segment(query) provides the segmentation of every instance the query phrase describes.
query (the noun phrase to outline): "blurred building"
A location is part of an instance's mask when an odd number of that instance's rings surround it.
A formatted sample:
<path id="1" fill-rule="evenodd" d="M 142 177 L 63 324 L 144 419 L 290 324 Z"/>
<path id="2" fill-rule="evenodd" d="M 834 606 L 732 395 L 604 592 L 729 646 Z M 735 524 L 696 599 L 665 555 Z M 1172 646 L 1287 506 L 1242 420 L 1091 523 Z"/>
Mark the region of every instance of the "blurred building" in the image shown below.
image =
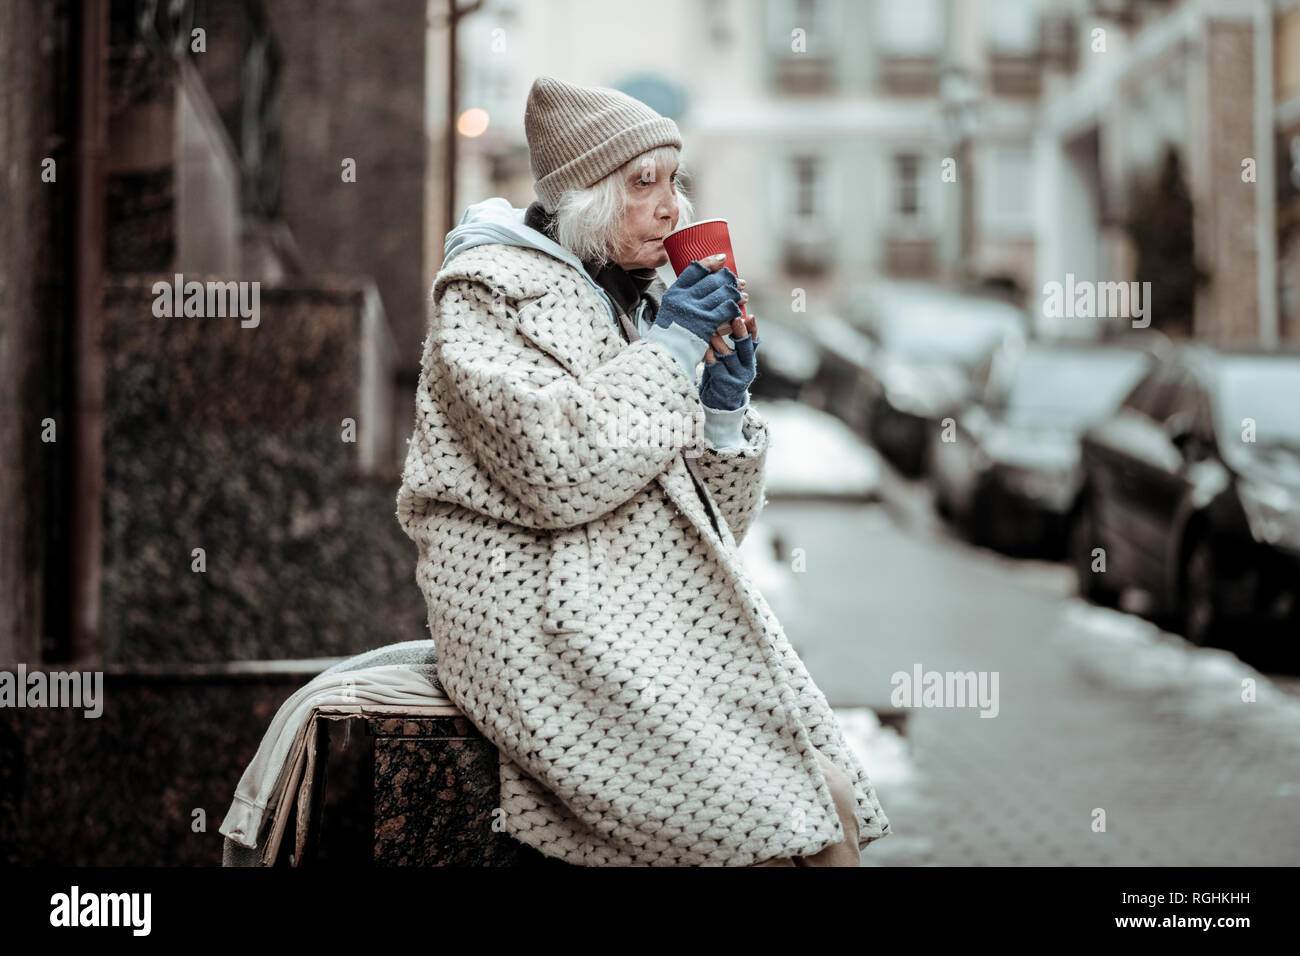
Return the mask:
<path id="1" fill-rule="evenodd" d="M 1038 254 L 1036 287 L 1072 276 L 1085 281 L 1153 281 L 1151 326 L 1175 337 L 1194 336 L 1214 341 L 1272 341 L 1300 338 L 1300 5 L 1292 0 L 1178 0 L 1174 2 L 1119 0 L 1063 3 L 1078 15 L 1077 72 L 1054 83 L 1045 97 L 1035 150 L 1034 203 Z M 1048 319 L 1037 310 L 1044 330 L 1065 333 L 1098 325 L 1082 318 Z"/>
<path id="2" fill-rule="evenodd" d="M 853 316 L 871 279 L 888 276 L 1003 289 L 1029 308 L 1045 333 L 1095 335 L 1107 322 L 1083 317 L 1055 321 L 1041 314 L 1045 282 L 1151 280 L 1154 326 L 1167 334 L 1268 341 L 1296 337 L 1298 319 L 1297 132 L 1300 128 L 1297 0 L 819 0 L 672 0 L 632 16 L 624 5 L 581 0 L 555 5 L 489 0 L 461 27 L 462 110 L 483 109 L 490 117 L 484 132 L 463 138 L 456 209 L 495 193 L 522 205 L 533 199 L 521 118 L 527 91 L 536 74 L 630 91 L 679 121 L 698 217 L 727 217 L 758 313 L 784 314 L 795 288 L 805 291 L 809 307 Z"/>
<path id="3" fill-rule="evenodd" d="M 394 367 L 417 364 L 424 320 L 421 280 L 425 5 L 423 0 L 330 3 L 97 0 L 72 5 L 18 0 L 0 5 L 0 168 L 6 176 L 0 271 L 0 631 L 0 668 L 102 670 L 107 705 L 99 719 L 57 707 L 0 710 L 0 860 L 13 864 L 210 864 L 220 861 L 221 842 L 191 823 L 201 810 L 213 829 L 276 707 L 321 666 L 311 662 L 427 635 L 426 608 L 413 574 L 415 551 L 393 516 L 401 459 L 393 403 Z M 195 282 L 257 288 L 255 322 L 226 311 L 161 315 L 158 288 Z M 399 348 L 386 307 L 399 302 L 406 349 Z"/>
<path id="4" fill-rule="evenodd" d="M 3 659 L 197 660 L 226 657 L 202 627 L 244 644 L 230 656 L 274 657 L 314 648 L 302 610 L 288 607 L 279 591 L 246 587 L 218 613 L 208 592 L 205 625 L 166 640 L 163 607 L 198 580 L 179 559 L 145 570 L 136 562 L 159 553 L 159 534 L 174 542 L 213 535 L 185 523 L 211 520 L 215 475 L 289 468 L 294 455 L 321 456 L 311 482 L 373 477 L 379 550 L 408 547 L 390 517 L 398 467 L 392 372 L 404 354 L 416 368 L 424 321 L 421 270 L 425 6 L 422 0 L 334 4 L 324 10 L 280 4 L 105 0 L 73 9 L 26 3 L 6 6 L 6 89 L 15 91 L 0 122 L 15 216 L 5 217 L 10 247 L 26 250 L 4 267 L 4 420 L 14 452 L 0 471 L 3 511 L 13 522 L 2 567 L 6 599 L 0 647 Z M 268 321 L 251 330 L 235 320 L 160 319 L 150 311 L 150 282 L 175 275 L 264 284 Z M 221 534 L 254 564 L 277 562 L 274 526 L 294 523 L 278 499 L 263 520 L 244 520 Z M 316 431 L 335 436 L 345 416 L 358 421 L 358 440 L 339 455 L 307 445 Z M 407 349 L 397 349 L 385 306 L 401 302 Z M 351 519 L 310 519 L 321 543 Z M 189 510 L 181 500 L 208 496 L 208 518 Z M 236 450 L 254 434 L 268 440 L 257 455 Z M 339 631 L 340 651 L 371 645 Z M 234 508 L 261 507 L 252 491 Z M 369 614 L 369 594 L 355 604 Z"/>
<path id="5" fill-rule="evenodd" d="M 786 311 L 794 288 L 804 289 L 810 302 L 852 308 L 854 288 L 879 275 L 993 284 L 1027 295 L 1034 279 L 1034 218 L 1029 188 L 1038 105 L 1049 72 L 1066 68 L 1074 54 L 1070 25 L 1039 0 L 717 0 L 676 0 L 644 9 L 584 0 L 555 5 L 492 0 L 463 26 L 465 90 L 461 108 L 482 107 L 493 117 L 488 132 L 465 145 L 459 206 L 496 192 L 521 204 L 532 199 L 521 113 L 532 78 L 544 72 L 578 84 L 614 86 L 632 92 L 679 121 L 698 218 L 726 217 L 758 310 Z"/>

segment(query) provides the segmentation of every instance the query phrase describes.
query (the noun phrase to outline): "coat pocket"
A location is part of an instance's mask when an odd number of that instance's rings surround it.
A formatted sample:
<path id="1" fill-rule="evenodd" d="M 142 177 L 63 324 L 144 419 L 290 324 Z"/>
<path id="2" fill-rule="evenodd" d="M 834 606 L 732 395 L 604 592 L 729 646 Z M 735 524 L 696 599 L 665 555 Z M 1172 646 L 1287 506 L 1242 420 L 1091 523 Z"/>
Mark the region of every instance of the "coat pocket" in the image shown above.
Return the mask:
<path id="1" fill-rule="evenodd" d="M 548 561 L 543 608 L 543 627 L 546 632 L 556 633 L 585 631 L 592 612 L 595 595 L 595 587 L 587 525 L 559 530 L 551 536 L 551 551 Z"/>

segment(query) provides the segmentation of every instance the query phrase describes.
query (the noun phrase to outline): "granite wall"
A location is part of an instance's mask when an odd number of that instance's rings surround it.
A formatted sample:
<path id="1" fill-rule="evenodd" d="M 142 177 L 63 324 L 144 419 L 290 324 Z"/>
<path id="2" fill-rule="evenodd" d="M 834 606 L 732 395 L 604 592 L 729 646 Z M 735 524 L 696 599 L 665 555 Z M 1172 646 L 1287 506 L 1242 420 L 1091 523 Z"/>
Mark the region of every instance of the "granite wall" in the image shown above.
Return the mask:
<path id="1" fill-rule="evenodd" d="M 237 673 L 217 665 L 167 671 L 107 674 L 104 682 L 102 716 L 91 719 L 72 709 L 0 709 L 0 866 L 221 866 L 224 838 L 219 830 L 238 783 L 280 704 L 318 672 L 315 668 Z M 567 867 L 493 827 L 499 792 L 496 749 L 463 717 L 356 717 L 322 722 L 320 802 L 311 826 L 315 835 L 308 866 L 488 866 Z"/>
<path id="2" fill-rule="evenodd" d="M 0 412 L 0 663 L 35 659 L 42 651 L 42 638 L 64 630 L 68 595 L 63 543 L 68 535 L 65 497 L 71 468 L 72 431 L 69 412 L 69 317 L 72 307 L 72 238 L 76 177 L 69 57 L 73 56 L 70 16 L 64 5 L 35 0 L 13 0 L 0 5 L 0 173 L 3 177 L 3 200 L 0 208 Z M 43 419 L 55 419 L 58 442 L 42 442 Z"/>
<path id="3" fill-rule="evenodd" d="M 270 218 L 276 253 L 297 247 L 279 219 L 279 112 L 354 117 L 355 104 L 338 95 L 356 76 L 336 72 L 305 3 L 287 25 L 304 68 L 285 99 L 274 82 L 281 56 L 259 2 L 150 4 L 140 0 L 110 0 L 106 49 L 108 138 L 103 159 L 103 353 L 105 357 L 101 665 L 108 673 L 103 717 L 53 709 L 0 709 L 0 860 L 12 864 L 219 864 L 219 821 L 278 704 L 316 672 L 233 675 L 228 661 L 342 656 L 427 634 L 423 598 L 414 579 L 416 550 L 396 522 L 397 467 L 392 384 L 396 345 L 374 280 L 315 276 L 259 284 L 258 326 L 242 329 L 238 317 L 168 318 L 155 315 L 153 285 L 187 268 L 214 271 L 185 280 L 254 280 L 239 253 L 244 213 Z M 0 110 L 0 169 L 7 175 L 0 292 L 0 442 L 0 642 L 0 668 L 59 668 L 65 649 L 52 643 L 72 602 L 68 495 L 72 470 L 71 237 L 79 144 L 71 118 L 81 6 L 18 0 L 0 5 L 0 84 L 10 94 Z M 331 143 L 362 159 L 359 195 L 343 192 L 328 221 L 312 211 L 325 181 L 340 182 L 338 160 L 318 161 L 315 125 L 298 128 L 298 174 L 321 167 L 298 197 L 304 227 L 335 235 L 334 259 L 311 243 L 302 271 L 381 272 L 405 291 L 404 322 L 422 326 L 419 237 L 423 167 L 423 3 L 406 1 L 376 20 L 360 3 L 327 14 L 333 37 L 344 36 L 354 65 L 389 64 L 367 87 L 374 102 L 398 110 L 378 139 L 364 116 Z M 212 57 L 185 54 L 191 25 L 207 28 Z M 57 421 L 58 443 L 40 442 L 44 417 Z M 57 162 L 57 181 L 40 179 L 46 158 Z M 374 204 L 375 188 L 402 206 Z M 384 88 L 401 70 L 401 96 Z M 206 831 L 196 831 L 195 810 L 206 814 Z M 387 34 L 382 49 L 364 30 Z"/>
<path id="4" fill-rule="evenodd" d="M 264 3 L 270 36 L 280 53 L 269 106 L 276 124 L 283 172 L 277 212 L 291 227 L 305 261 L 322 270 L 372 275 L 382 295 L 400 351 L 399 370 L 409 375 L 418 371 L 425 321 L 423 246 L 423 197 L 427 158 L 425 123 L 425 37 L 428 14 L 426 0 L 338 0 L 324 5 L 313 0 L 276 0 Z M 343 160 L 355 160 L 355 181 L 343 180 Z"/>
<path id="5" fill-rule="evenodd" d="M 315 674 L 306 672 L 244 675 L 195 672 L 191 674 L 109 674 L 104 679 L 102 716 L 93 719 L 74 709 L 0 709 L 0 865 L 11 866 L 220 866 L 223 838 L 218 831 L 239 780 L 280 704 Z"/>
<path id="6" fill-rule="evenodd" d="M 261 284 L 258 326 L 243 328 L 238 317 L 162 318 L 153 315 L 155 281 L 175 281 L 172 275 L 114 276 L 105 294 L 106 382 L 103 633 L 105 661 L 120 666 L 339 656 L 425 635 L 426 606 L 414 578 L 416 550 L 395 519 L 398 480 L 379 441 L 391 432 L 383 385 L 393 346 L 367 284 L 326 277 L 306 286 Z"/>

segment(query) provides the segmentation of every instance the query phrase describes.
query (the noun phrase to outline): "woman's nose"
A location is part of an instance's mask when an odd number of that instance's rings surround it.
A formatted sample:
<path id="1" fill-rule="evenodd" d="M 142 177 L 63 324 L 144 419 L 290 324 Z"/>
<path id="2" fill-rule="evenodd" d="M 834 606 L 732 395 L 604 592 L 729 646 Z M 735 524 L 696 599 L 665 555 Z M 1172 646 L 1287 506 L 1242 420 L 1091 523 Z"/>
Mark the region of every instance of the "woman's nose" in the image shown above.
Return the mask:
<path id="1" fill-rule="evenodd" d="M 657 211 L 658 215 L 662 218 L 672 218 L 676 215 L 677 207 L 676 194 L 670 190 L 660 201 Z"/>

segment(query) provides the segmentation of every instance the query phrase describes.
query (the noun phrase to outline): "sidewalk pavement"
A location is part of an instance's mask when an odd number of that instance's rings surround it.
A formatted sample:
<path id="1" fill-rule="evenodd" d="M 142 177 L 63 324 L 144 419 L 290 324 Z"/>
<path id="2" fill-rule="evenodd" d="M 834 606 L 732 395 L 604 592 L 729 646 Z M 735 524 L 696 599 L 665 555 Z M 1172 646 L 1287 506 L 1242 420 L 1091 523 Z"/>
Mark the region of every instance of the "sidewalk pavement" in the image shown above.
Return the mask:
<path id="1" fill-rule="evenodd" d="M 1300 788 L 1300 702 L 1224 650 L 1198 649 L 1142 620 L 1072 600 L 1065 603 L 1050 633 L 1035 635 L 1014 655 L 1000 654 L 1000 711 L 995 718 L 981 718 L 975 709 L 915 709 L 909 718 L 906 737 L 914 772 L 900 787 L 884 782 L 877 789 L 896 832 L 863 852 L 863 865 L 1285 866 L 1300 863 L 1300 836 L 1296 808 Z M 1105 832 L 1093 831 L 1097 809 L 1105 811 Z M 1256 700 L 1241 699 L 1253 681 Z"/>
<path id="2" fill-rule="evenodd" d="M 923 670 L 998 672 L 998 716 L 981 718 L 978 708 L 910 708 L 901 749 L 886 733 L 857 732 L 870 751 L 863 757 L 895 832 L 864 850 L 863 865 L 1296 865 L 1300 860 L 1296 805 L 1300 792 L 1300 702 L 1227 651 L 1197 648 L 1133 615 L 1096 608 L 1068 595 L 1067 570 L 1042 563 L 1017 563 L 936 535 L 901 530 L 878 507 L 774 504 L 763 514 L 792 548 L 804 548 L 807 570 L 792 577 L 802 610 L 791 639 L 846 726 L 855 706 L 886 706 L 894 672 Z M 1243 701 L 1244 682 L 1253 682 L 1256 700 Z M 1105 830 L 1093 830 L 1103 810 Z"/>

